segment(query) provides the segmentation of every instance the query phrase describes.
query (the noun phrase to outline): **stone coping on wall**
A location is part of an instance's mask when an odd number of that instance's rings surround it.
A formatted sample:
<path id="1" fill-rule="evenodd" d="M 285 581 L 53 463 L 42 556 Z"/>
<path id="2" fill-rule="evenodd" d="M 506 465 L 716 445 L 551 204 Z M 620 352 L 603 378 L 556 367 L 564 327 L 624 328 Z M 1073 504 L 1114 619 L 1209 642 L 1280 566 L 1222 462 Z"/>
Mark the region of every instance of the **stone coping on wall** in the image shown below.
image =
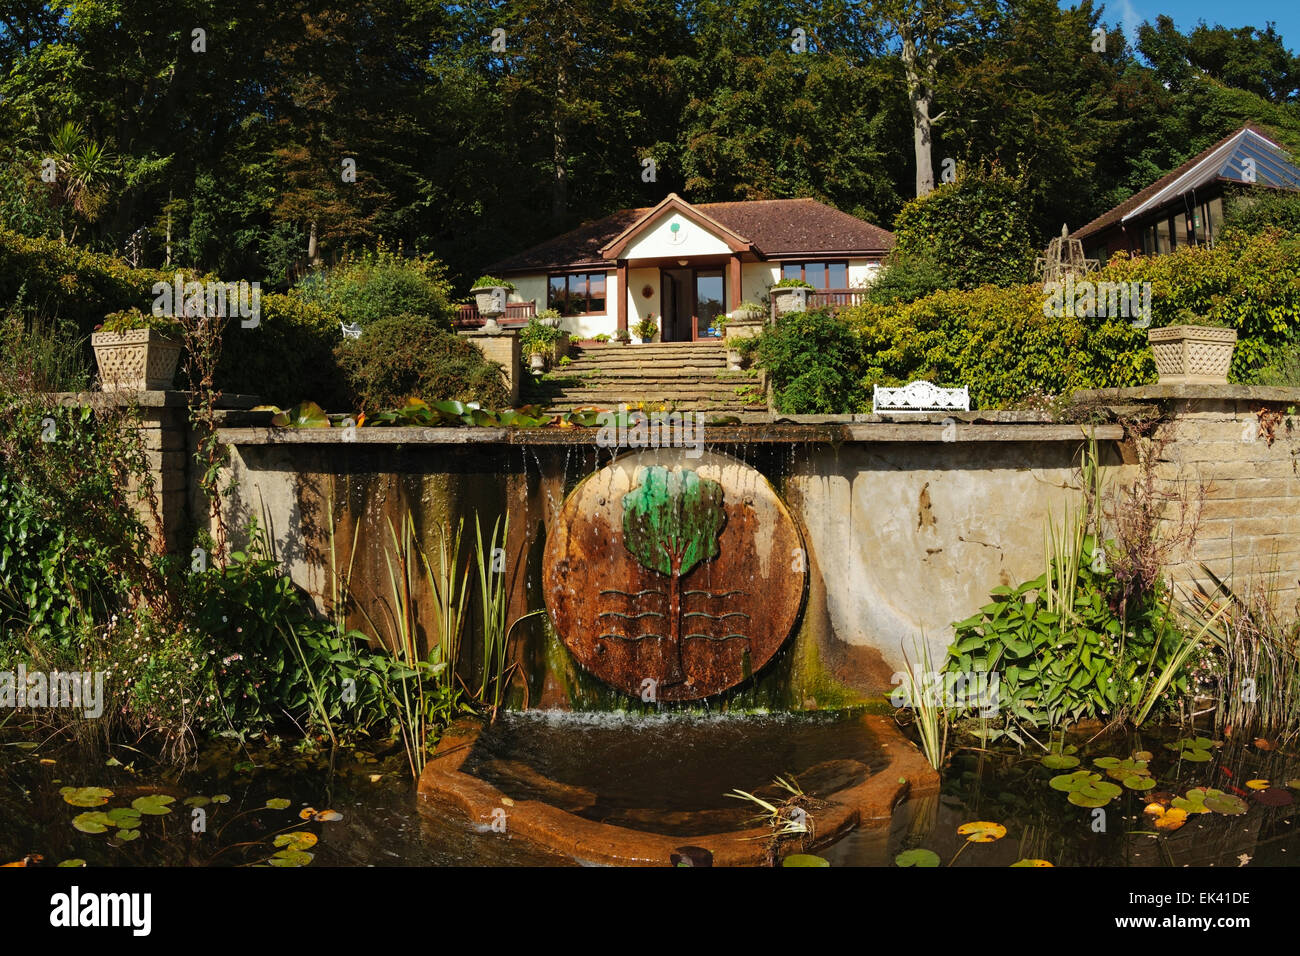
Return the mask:
<path id="1" fill-rule="evenodd" d="M 958 419 L 950 422 L 926 420 L 812 424 L 759 423 L 747 425 L 704 425 L 700 438 L 710 446 L 738 443 L 833 444 L 849 442 L 967 443 L 976 442 L 1059 442 L 1123 440 L 1123 427 L 1115 424 L 1088 425 L 1041 422 L 1018 423 L 970 422 Z M 226 427 L 217 429 L 218 439 L 227 445 L 244 446 L 283 444 L 301 445 L 494 444 L 517 445 L 598 445 L 599 428 L 524 428 L 447 426 L 443 427 L 375 427 L 351 429 L 327 428 Z"/>
<path id="2" fill-rule="evenodd" d="M 1079 390 L 1073 393 L 1073 401 L 1082 404 L 1099 404 L 1165 400 L 1192 400 L 1300 403 L 1300 388 L 1287 387 L 1231 384 L 1151 384 L 1140 386 L 1120 388 Z"/>
<path id="3" fill-rule="evenodd" d="M 105 402 L 120 405 L 134 405 L 144 408 L 188 407 L 196 393 L 176 390 L 112 390 L 105 391 L 53 393 L 56 400 L 65 405 L 83 405 Z M 252 409 L 263 402 L 259 396 L 231 393 L 222 393 L 217 403 L 218 409 Z"/>

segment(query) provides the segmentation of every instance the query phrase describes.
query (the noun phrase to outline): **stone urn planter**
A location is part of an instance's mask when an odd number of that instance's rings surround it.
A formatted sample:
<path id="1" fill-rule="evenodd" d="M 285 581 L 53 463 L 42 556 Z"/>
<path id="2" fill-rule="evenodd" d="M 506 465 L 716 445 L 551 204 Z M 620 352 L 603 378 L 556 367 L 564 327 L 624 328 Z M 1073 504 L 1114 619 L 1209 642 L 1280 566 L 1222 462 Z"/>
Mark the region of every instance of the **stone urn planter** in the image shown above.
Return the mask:
<path id="1" fill-rule="evenodd" d="M 802 287 L 782 287 L 770 289 L 770 296 L 775 306 L 776 315 L 782 315 L 793 312 L 807 311 L 807 289 Z"/>
<path id="2" fill-rule="evenodd" d="M 744 369 L 744 358 L 741 349 L 729 342 L 727 350 L 727 369 L 731 371 L 738 371 Z"/>
<path id="3" fill-rule="evenodd" d="M 183 345 L 179 337 L 151 329 L 144 328 L 117 332 L 96 332 L 92 334 L 92 344 L 104 391 L 158 391 L 171 389 Z"/>
<path id="4" fill-rule="evenodd" d="M 530 353 L 529 360 L 529 366 L 531 371 L 539 374 L 545 372 L 546 360 L 546 354 L 542 352 L 535 352 Z"/>
<path id="5" fill-rule="evenodd" d="M 1236 329 L 1191 325 L 1176 325 L 1148 330 L 1148 335 L 1161 384 L 1215 383 L 1226 384 L 1237 337 Z"/>
<path id="6" fill-rule="evenodd" d="M 471 291 L 475 298 L 477 311 L 484 320 L 482 331 L 492 334 L 497 334 L 502 330 L 496 319 L 506 312 L 506 307 L 511 289 L 507 286 L 492 285 L 475 287 Z"/>

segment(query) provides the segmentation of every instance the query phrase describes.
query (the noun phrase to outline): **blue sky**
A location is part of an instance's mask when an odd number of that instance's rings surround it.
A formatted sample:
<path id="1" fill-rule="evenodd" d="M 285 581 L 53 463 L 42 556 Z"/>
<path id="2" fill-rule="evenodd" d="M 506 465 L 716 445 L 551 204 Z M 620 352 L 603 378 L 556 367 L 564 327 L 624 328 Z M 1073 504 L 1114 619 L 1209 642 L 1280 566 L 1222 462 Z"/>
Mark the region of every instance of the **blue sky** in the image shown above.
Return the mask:
<path id="1" fill-rule="evenodd" d="M 1103 20 L 1108 23 L 1122 21 L 1127 35 L 1133 39 L 1137 25 L 1147 20 L 1153 21 L 1160 15 L 1170 16 L 1181 31 L 1186 32 L 1203 19 L 1210 26 L 1217 24 L 1227 27 L 1255 26 L 1262 29 L 1269 20 L 1274 22 L 1286 45 L 1293 52 L 1300 52 L 1300 4 L 1293 0 L 1254 0 L 1234 3 L 1223 0 L 1112 0 L 1106 0 Z M 1063 8 L 1076 5 L 1068 0 L 1061 0 Z"/>

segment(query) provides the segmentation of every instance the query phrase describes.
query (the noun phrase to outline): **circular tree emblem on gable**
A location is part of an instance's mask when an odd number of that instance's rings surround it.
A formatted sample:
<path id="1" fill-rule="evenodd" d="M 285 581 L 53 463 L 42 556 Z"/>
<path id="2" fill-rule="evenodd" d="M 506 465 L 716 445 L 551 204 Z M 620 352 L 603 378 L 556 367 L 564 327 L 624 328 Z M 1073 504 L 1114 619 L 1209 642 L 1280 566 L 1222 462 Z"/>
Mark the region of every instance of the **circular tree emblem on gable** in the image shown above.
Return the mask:
<path id="1" fill-rule="evenodd" d="M 709 696 L 740 683 L 767 664 L 792 631 L 801 608 L 806 579 L 801 537 L 784 506 L 762 474 L 732 459 L 711 453 L 695 460 L 667 450 L 628 455 L 585 479 L 566 501 L 552 531 L 545 556 L 543 574 L 548 606 L 562 639 L 585 669 L 632 695 L 644 696 L 651 687 L 657 700 L 688 700 Z"/>

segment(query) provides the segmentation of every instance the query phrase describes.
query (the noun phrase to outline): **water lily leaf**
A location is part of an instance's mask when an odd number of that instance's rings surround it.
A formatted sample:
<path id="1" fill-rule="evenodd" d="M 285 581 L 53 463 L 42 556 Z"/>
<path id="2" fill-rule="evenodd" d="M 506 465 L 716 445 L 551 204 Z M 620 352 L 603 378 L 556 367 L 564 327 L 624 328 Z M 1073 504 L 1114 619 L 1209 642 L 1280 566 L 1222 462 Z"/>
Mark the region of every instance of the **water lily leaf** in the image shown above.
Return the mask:
<path id="1" fill-rule="evenodd" d="M 1012 867 L 1034 867 L 1041 868 L 1054 866 L 1051 862 L 1040 859 L 1032 859 L 1026 858 L 1018 861 L 1010 865 Z"/>
<path id="2" fill-rule="evenodd" d="M 1189 762 L 1208 762 L 1213 758 L 1209 751 L 1201 749 L 1185 749 L 1180 754 L 1180 758 Z"/>
<path id="3" fill-rule="evenodd" d="M 290 848 L 278 851 L 268 861 L 271 866 L 280 867 L 301 867 L 310 864 L 313 858 L 312 854 L 305 851 Z"/>
<path id="4" fill-rule="evenodd" d="M 209 797 L 198 795 L 193 795 L 186 798 L 183 802 L 186 806 L 197 807 L 203 807 L 208 805 L 211 801 Z"/>
<path id="5" fill-rule="evenodd" d="M 222 804 L 229 803 L 231 799 L 230 795 L 222 793 L 211 796 L 211 802 L 214 804 Z"/>
<path id="6" fill-rule="evenodd" d="M 299 813 L 299 818 L 305 820 L 311 819 L 315 816 L 316 812 L 314 808 L 309 807 L 302 809 Z"/>
<path id="7" fill-rule="evenodd" d="M 286 411 L 279 412 L 272 416 L 271 425 L 277 427 L 308 428 L 329 428 L 330 424 L 328 417 L 321 407 L 312 401 L 304 401 Z"/>
<path id="8" fill-rule="evenodd" d="M 59 791 L 65 802 L 71 805 L 81 807 L 93 807 L 105 804 L 113 795 L 113 791 L 100 787 L 84 787 L 80 788 L 64 787 Z"/>
<path id="9" fill-rule="evenodd" d="M 1140 751 L 1135 751 L 1132 755 L 1132 759 L 1149 762 L 1153 759 L 1152 751 L 1142 750 Z"/>
<path id="10" fill-rule="evenodd" d="M 85 867 L 87 865 L 85 859 L 75 858 L 71 858 L 59 862 L 56 867 L 67 868 Z"/>
<path id="11" fill-rule="evenodd" d="M 140 834 L 140 830 L 136 829 L 119 829 L 115 835 L 116 839 L 126 842 L 139 838 Z"/>
<path id="12" fill-rule="evenodd" d="M 1123 785 L 1132 790 L 1142 791 L 1154 788 L 1156 782 L 1153 777 L 1134 774 L 1126 777 L 1122 780 Z"/>
<path id="13" fill-rule="evenodd" d="M 1253 779 L 1247 781 L 1245 786 L 1253 790 L 1263 790 L 1268 789 L 1271 785 L 1269 781 L 1265 779 Z"/>
<path id="14" fill-rule="evenodd" d="M 287 809 L 290 805 L 291 801 L 285 798 L 272 798 L 267 800 L 265 806 L 270 809 L 279 810 Z"/>
<path id="15" fill-rule="evenodd" d="M 1204 803 L 1207 808 L 1217 813 L 1234 816 L 1246 813 L 1248 809 L 1247 804 L 1235 795 L 1221 793 L 1217 795 L 1205 797 Z"/>
<path id="16" fill-rule="evenodd" d="M 1079 758 L 1066 754 L 1047 754 L 1041 758 L 1042 765 L 1050 769 L 1069 769 L 1078 766 L 1080 762 Z"/>
<path id="17" fill-rule="evenodd" d="M 1294 789 L 1300 789 L 1300 778 L 1298 778 L 1287 781 L 1287 786 Z"/>
<path id="18" fill-rule="evenodd" d="M 131 829 L 139 823 L 142 812 L 132 807 L 119 807 L 111 810 L 106 813 L 107 818 L 115 825 L 124 829 Z"/>
<path id="19" fill-rule="evenodd" d="M 1071 792 L 1078 789 L 1093 780 L 1100 780 L 1100 775 L 1084 770 L 1080 770 L 1070 774 L 1063 774 L 1052 778 L 1049 782 L 1049 786 L 1056 790 L 1064 792 Z"/>
<path id="20" fill-rule="evenodd" d="M 1274 744 L 1267 739 L 1262 737 L 1254 739 L 1254 746 L 1261 750 L 1270 751 L 1274 749 Z"/>
<path id="21" fill-rule="evenodd" d="M 337 811 L 331 810 L 325 810 L 315 814 L 315 820 L 322 822 L 335 822 L 343 819 L 343 815 Z"/>
<path id="22" fill-rule="evenodd" d="M 895 864 L 900 867 L 938 867 L 940 863 L 940 857 L 931 850 L 922 848 L 915 848 L 901 852 L 895 858 Z"/>
<path id="23" fill-rule="evenodd" d="M 976 821 L 960 825 L 957 829 L 957 834 L 967 837 L 968 842 L 979 843 L 993 842 L 1005 836 L 1006 828 L 1002 825 L 994 822 L 982 821 Z"/>
<path id="24" fill-rule="evenodd" d="M 307 850 L 316 844 L 318 839 L 315 834 L 307 831 L 296 831 L 277 835 L 272 842 L 275 847 L 286 847 L 297 850 Z"/>
<path id="25" fill-rule="evenodd" d="M 1280 787 L 1272 787 L 1255 792 L 1254 797 L 1256 801 L 1265 806 L 1287 806 L 1293 803 L 1294 799 L 1289 791 Z"/>
<path id="26" fill-rule="evenodd" d="M 72 825 L 81 832 L 94 834 L 106 832 L 111 823 L 107 815 L 99 811 L 93 811 L 80 814 L 73 818 Z"/>
<path id="27" fill-rule="evenodd" d="M 1100 768 L 1107 769 L 1118 767 L 1121 762 L 1119 758 L 1113 757 L 1103 757 L 1093 759 L 1093 764 Z"/>
<path id="28" fill-rule="evenodd" d="M 1152 817 L 1154 826 L 1159 830 L 1176 830 L 1183 826 L 1186 821 L 1188 814 L 1186 810 L 1175 808 L 1166 809 L 1162 804 L 1147 804 L 1144 813 Z"/>
<path id="29" fill-rule="evenodd" d="M 174 797 L 164 794 L 154 794 L 137 798 L 132 801 L 132 807 L 144 815 L 159 816 L 171 813 L 169 805 L 175 801 Z"/>
<path id="30" fill-rule="evenodd" d="M 831 863 L 822 857 L 811 854 L 791 854 L 782 860 L 782 867 L 829 867 Z"/>

